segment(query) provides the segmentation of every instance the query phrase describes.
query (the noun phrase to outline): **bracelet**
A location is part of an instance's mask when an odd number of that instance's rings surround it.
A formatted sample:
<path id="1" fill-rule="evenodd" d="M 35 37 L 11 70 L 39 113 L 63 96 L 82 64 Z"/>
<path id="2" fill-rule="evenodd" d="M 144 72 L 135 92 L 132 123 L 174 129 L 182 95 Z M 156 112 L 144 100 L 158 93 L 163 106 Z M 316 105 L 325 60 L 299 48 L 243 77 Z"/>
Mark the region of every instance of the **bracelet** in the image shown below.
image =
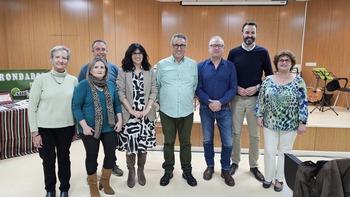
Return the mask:
<path id="1" fill-rule="evenodd" d="M 40 134 L 38 134 L 34 136 L 31 137 L 34 138 L 38 136 L 40 136 Z"/>

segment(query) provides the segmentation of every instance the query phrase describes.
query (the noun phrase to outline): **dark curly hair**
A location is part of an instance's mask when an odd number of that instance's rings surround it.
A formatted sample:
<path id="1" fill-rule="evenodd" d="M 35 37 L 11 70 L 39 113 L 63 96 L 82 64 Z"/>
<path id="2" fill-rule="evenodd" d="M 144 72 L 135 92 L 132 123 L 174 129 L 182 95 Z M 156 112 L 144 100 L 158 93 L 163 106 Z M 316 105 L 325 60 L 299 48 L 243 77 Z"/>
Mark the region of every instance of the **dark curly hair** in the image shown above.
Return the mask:
<path id="1" fill-rule="evenodd" d="M 124 72 L 131 72 L 135 70 L 135 67 L 132 61 L 132 55 L 138 48 L 143 55 L 143 58 L 141 64 L 143 69 L 147 71 L 150 70 L 151 66 L 150 62 L 149 64 L 148 56 L 146 51 L 142 45 L 138 43 L 134 43 L 130 45 L 125 53 L 125 55 L 122 61 L 122 68 Z"/>

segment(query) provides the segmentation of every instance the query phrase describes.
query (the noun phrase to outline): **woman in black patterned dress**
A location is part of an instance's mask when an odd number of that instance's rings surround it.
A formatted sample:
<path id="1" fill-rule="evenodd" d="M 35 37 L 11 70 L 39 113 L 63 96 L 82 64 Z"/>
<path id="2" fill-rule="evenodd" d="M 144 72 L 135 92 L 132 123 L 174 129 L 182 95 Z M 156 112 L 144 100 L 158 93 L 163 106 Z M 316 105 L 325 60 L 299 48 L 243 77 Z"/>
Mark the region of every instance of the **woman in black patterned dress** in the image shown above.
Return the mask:
<path id="1" fill-rule="evenodd" d="M 138 182 L 142 186 L 146 184 L 144 169 L 147 153 L 147 149 L 155 147 L 156 143 L 155 125 L 154 121 L 156 118 L 156 105 L 155 101 L 158 93 L 155 77 L 155 73 L 148 60 L 148 56 L 144 48 L 139 43 L 132 43 L 125 53 L 125 57 L 122 61 L 122 69 L 118 72 L 117 82 L 119 97 L 122 104 L 123 126 L 122 131 L 119 136 L 119 150 L 126 151 L 126 161 L 129 172 L 128 177 L 127 184 L 131 189 L 135 184 L 135 164 L 136 156 L 137 154 L 138 166 L 137 172 Z"/>

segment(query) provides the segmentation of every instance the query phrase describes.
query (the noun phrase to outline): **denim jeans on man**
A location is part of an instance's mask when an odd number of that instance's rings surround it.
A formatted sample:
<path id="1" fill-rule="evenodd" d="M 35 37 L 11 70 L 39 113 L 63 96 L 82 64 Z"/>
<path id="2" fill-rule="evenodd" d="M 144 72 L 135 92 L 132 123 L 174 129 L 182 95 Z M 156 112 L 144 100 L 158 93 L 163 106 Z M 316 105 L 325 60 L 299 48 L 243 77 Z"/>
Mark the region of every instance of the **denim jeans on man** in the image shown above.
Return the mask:
<path id="1" fill-rule="evenodd" d="M 214 167 L 214 124 L 216 120 L 219 131 L 222 144 L 221 157 L 220 163 L 223 170 L 229 170 L 230 166 L 230 159 L 232 151 L 232 114 L 229 105 L 222 106 L 220 111 L 215 112 L 211 111 L 208 105 L 202 104 L 200 106 L 200 115 L 204 140 L 203 139 L 204 153 L 205 159 L 208 167 Z"/>

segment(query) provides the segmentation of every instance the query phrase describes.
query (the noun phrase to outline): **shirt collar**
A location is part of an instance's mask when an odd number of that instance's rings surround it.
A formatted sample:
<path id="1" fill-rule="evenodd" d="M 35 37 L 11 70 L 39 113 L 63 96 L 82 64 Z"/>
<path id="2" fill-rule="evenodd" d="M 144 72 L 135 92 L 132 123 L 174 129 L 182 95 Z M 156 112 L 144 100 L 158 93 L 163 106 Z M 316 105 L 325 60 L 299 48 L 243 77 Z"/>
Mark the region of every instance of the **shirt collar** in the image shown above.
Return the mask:
<path id="1" fill-rule="evenodd" d="M 177 63 L 181 63 L 185 61 L 185 57 L 187 56 L 184 56 L 180 62 L 177 62 L 173 55 L 171 55 L 171 58 L 172 62 Z"/>
<path id="2" fill-rule="evenodd" d="M 211 59 L 210 57 L 207 61 L 212 64 L 214 65 L 214 64 Z M 218 66 L 222 64 L 223 64 L 223 58 L 221 58 L 220 60 L 220 64 L 219 62 Z"/>
<path id="3" fill-rule="evenodd" d="M 244 45 L 244 43 L 241 44 L 242 48 L 247 51 L 252 51 L 256 46 L 255 42 L 254 41 L 253 46 L 251 49 L 246 48 Z"/>

